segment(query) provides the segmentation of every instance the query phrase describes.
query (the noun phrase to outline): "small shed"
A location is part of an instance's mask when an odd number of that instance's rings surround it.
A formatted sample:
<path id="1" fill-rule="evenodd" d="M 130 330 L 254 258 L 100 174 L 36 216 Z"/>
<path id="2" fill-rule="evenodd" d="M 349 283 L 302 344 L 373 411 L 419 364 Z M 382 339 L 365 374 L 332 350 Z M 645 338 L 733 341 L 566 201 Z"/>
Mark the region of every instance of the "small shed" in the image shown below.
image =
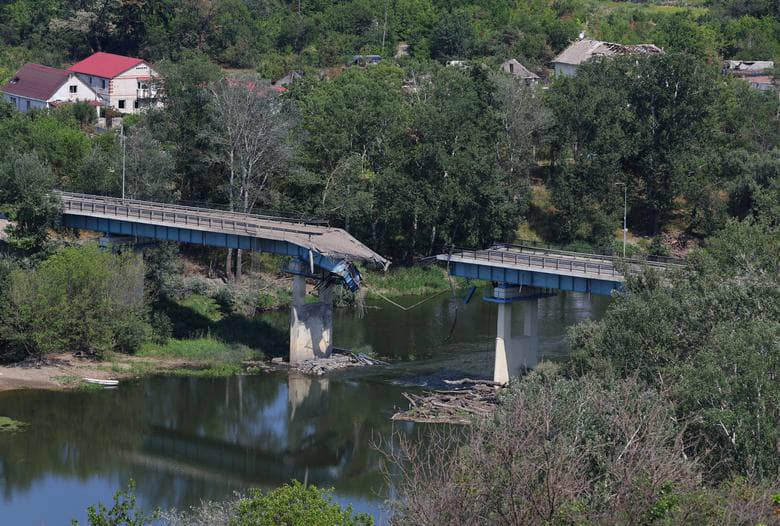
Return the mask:
<path id="1" fill-rule="evenodd" d="M 507 74 L 515 76 L 524 80 L 528 84 L 537 83 L 540 79 L 540 77 L 523 66 L 520 62 L 515 59 L 510 59 L 500 64 L 501 71 Z"/>

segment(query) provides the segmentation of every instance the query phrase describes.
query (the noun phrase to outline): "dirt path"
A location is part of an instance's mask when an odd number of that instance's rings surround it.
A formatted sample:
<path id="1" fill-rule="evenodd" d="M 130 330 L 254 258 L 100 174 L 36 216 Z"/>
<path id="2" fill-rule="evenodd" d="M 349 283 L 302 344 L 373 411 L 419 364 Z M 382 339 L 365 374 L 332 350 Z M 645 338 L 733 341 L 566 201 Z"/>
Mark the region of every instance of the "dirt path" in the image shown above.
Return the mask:
<path id="1" fill-rule="evenodd" d="M 141 358 L 130 356 L 122 356 L 114 361 L 98 361 L 75 357 L 69 353 L 59 353 L 48 356 L 45 364 L 37 366 L 27 365 L 0 366 L 0 391 L 19 389 L 68 389 L 78 387 L 83 382 L 79 381 L 85 377 L 100 379 L 125 379 L 137 376 L 137 372 L 133 370 L 133 363 L 153 364 L 154 370 L 162 370 L 179 367 L 188 366 L 187 362 L 180 360 L 163 360 L 151 358 Z"/>

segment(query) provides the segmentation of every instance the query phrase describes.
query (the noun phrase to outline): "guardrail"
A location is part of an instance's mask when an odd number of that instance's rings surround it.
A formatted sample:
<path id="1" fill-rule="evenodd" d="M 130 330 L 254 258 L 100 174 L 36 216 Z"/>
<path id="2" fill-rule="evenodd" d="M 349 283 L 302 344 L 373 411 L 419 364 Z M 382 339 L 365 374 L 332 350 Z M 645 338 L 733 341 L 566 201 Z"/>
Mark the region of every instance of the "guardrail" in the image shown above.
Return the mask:
<path id="1" fill-rule="evenodd" d="M 192 202 L 166 203 L 157 202 L 107 196 L 102 196 L 56 190 L 53 192 L 61 197 L 67 196 L 74 199 L 83 199 L 93 201 L 103 201 L 108 203 L 131 204 L 161 208 L 174 209 L 196 213 L 231 215 L 238 217 L 298 224 L 306 224 L 329 227 L 328 221 L 323 219 L 264 214 L 247 213 L 232 211 L 225 204 L 216 204 Z M 208 206 L 197 206 L 201 204 L 208 204 Z"/>
<path id="2" fill-rule="evenodd" d="M 453 251 L 449 257 L 455 256 L 476 261 L 487 261 L 505 264 L 521 265 L 549 270 L 562 270 L 587 274 L 594 274 L 598 276 L 616 276 L 623 277 L 623 273 L 619 271 L 610 263 L 596 263 L 568 258 L 549 257 L 536 254 L 525 254 L 503 250 L 463 250 Z"/>
<path id="3" fill-rule="evenodd" d="M 654 266 L 667 266 L 672 265 L 685 266 L 686 262 L 682 259 L 673 257 L 648 255 L 640 257 L 632 256 L 625 259 L 619 256 L 603 254 L 597 254 L 562 250 L 564 249 L 554 248 L 549 245 L 532 243 L 528 244 L 520 244 L 500 243 L 492 246 L 491 249 L 499 248 L 527 250 L 534 250 L 574 257 L 579 257 L 591 259 L 597 259 L 614 263 L 617 262 L 622 262 L 646 265 L 650 264 Z"/>
<path id="4" fill-rule="evenodd" d="M 57 192 L 62 202 L 63 211 L 98 214 L 120 218 L 141 221 L 168 223 L 189 228 L 199 228 L 226 231 L 257 236 L 260 230 L 268 230 L 315 236 L 325 233 L 316 229 L 325 227 L 312 227 L 308 230 L 274 225 L 261 225 L 256 222 L 235 219 L 239 217 L 261 221 L 277 221 L 276 218 L 268 218 L 175 205 L 161 204 L 125 199 L 108 198 L 63 192 Z M 292 225 L 302 223 L 287 221 Z"/>

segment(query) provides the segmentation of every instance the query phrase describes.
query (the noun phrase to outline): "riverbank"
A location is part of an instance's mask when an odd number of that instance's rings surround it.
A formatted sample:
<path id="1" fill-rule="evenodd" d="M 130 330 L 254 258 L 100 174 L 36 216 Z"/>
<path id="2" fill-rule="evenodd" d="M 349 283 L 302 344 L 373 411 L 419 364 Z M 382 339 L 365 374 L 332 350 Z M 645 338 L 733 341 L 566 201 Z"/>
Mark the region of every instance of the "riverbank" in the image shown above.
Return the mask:
<path id="1" fill-rule="evenodd" d="M 171 340 L 164 345 L 147 344 L 135 355 L 109 353 L 101 359 L 78 357 L 70 353 L 52 353 L 39 362 L 29 362 L 0 366 L 0 392 L 19 389 L 40 389 L 55 390 L 88 389 L 94 387 L 82 379 L 87 378 L 106 380 L 126 380 L 158 375 L 223 377 L 237 374 L 243 371 L 255 372 L 267 368 L 262 354 L 240 345 L 229 345 L 210 338 L 201 338 L 192 340 Z"/>

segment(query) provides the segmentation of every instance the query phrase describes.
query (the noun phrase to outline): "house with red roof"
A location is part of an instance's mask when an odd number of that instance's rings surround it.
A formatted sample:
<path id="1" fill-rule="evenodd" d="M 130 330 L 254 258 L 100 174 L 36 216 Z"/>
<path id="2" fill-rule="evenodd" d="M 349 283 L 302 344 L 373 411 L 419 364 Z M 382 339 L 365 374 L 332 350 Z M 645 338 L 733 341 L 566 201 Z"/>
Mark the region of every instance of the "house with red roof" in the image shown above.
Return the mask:
<path id="1" fill-rule="evenodd" d="M 28 62 L 13 75 L 8 83 L 0 87 L 0 91 L 4 100 L 14 105 L 18 111 L 24 112 L 34 109 L 43 109 L 66 103 L 85 101 L 95 104 L 99 104 L 99 96 L 75 74 L 65 70 Z"/>
<path id="2" fill-rule="evenodd" d="M 158 104 L 157 93 L 160 76 L 147 62 L 142 59 L 102 52 L 97 52 L 67 69 L 76 75 L 96 92 L 105 106 L 109 106 L 122 113 L 136 113 L 144 108 Z"/>

